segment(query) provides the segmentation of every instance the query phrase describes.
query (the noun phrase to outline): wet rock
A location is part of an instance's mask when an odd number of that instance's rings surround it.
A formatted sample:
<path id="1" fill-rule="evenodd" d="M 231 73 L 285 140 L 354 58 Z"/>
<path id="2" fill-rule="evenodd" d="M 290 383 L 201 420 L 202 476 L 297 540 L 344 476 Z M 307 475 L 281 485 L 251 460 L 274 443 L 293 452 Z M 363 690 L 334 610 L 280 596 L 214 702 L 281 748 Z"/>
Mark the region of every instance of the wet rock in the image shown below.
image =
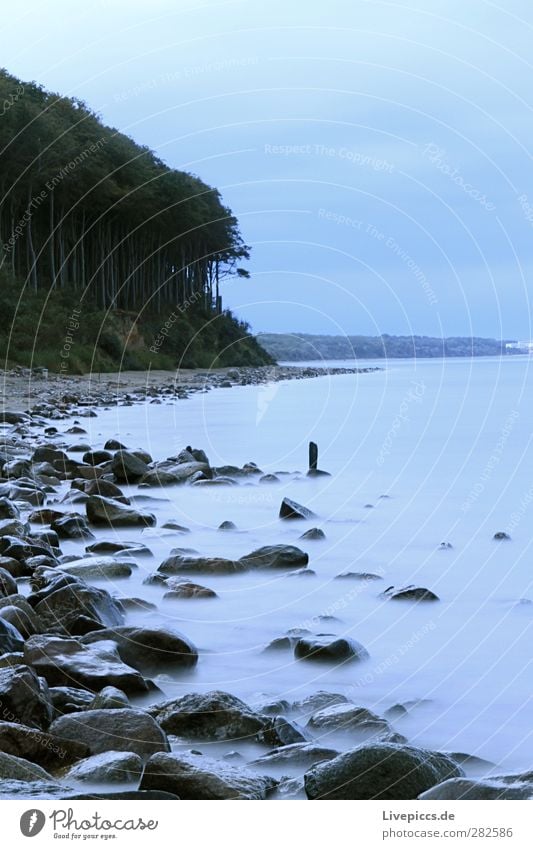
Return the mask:
<path id="1" fill-rule="evenodd" d="M 157 571 L 164 575 L 178 575 L 182 573 L 199 574 L 233 574 L 246 571 L 248 567 L 243 561 L 235 561 L 224 558 L 202 557 L 194 557 L 179 555 L 173 555 L 162 562 Z"/>
<path id="2" fill-rule="evenodd" d="M 131 709 L 120 710 L 90 710 L 75 714 L 61 717 L 51 724 L 50 733 L 61 739 L 81 742 L 87 745 L 92 755 L 111 751 L 132 752 L 145 759 L 158 752 L 169 752 L 169 745 L 165 734 L 156 721 L 147 712 Z"/>
<path id="3" fill-rule="evenodd" d="M 318 691 L 313 694 L 293 703 L 292 708 L 293 710 L 307 714 L 312 714 L 331 705 L 342 704 L 349 704 L 349 700 L 344 695 L 325 691 Z"/>
<path id="4" fill-rule="evenodd" d="M 351 732 L 356 736 L 359 743 L 373 741 L 396 743 L 407 743 L 406 738 L 396 732 L 387 721 L 368 709 L 348 704 L 337 704 L 322 709 L 314 714 L 308 722 L 308 727 L 314 730 L 320 729 L 321 733 Z"/>
<path id="5" fill-rule="evenodd" d="M 9 754 L 26 759 L 52 771 L 62 768 L 79 759 L 87 756 L 89 752 L 88 746 L 76 740 L 66 741 L 59 738 L 49 732 L 45 732 L 11 721 L 0 721 L 0 750 Z"/>
<path id="6" fill-rule="evenodd" d="M 439 546 L 439 550 L 449 550 L 453 549 L 453 546 L 450 542 L 442 541 Z"/>
<path id="7" fill-rule="evenodd" d="M 425 602 L 431 602 L 440 600 L 438 596 L 429 589 L 421 587 L 409 586 L 396 590 L 393 586 L 384 591 L 381 595 L 382 598 L 386 598 L 391 600 Z"/>
<path id="8" fill-rule="evenodd" d="M 175 531 L 175 532 L 185 534 L 190 533 L 190 529 L 185 526 L 179 524 L 179 523 L 173 521 L 169 521 L 160 526 L 164 529 Z"/>
<path id="9" fill-rule="evenodd" d="M 273 474 L 264 474 L 259 479 L 259 484 L 268 484 L 279 483 L 280 479 L 277 475 Z"/>
<path id="10" fill-rule="evenodd" d="M 96 466 L 113 460 L 113 454 L 108 451 L 104 450 L 89 450 L 84 454 L 82 459 L 84 463 L 92 466 Z M 73 449 L 71 446 L 71 452 Z"/>
<path id="11" fill-rule="evenodd" d="M 67 514 L 58 519 L 54 520 L 51 525 L 51 529 L 56 532 L 59 538 L 64 539 L 89 539 L 94 538 L 94 535 L 88 526 L 86 518 L 80 514 L 75 513 L 73 514 Z"/>
<path id="12" fill-rule="evenodd" d="M 22 537 L 29 533 L 30 529 L 28 524 L 22 522 L 16 519 L 4 519 L 0 521 L 0 536 L 7 536 L 5 535 Z"/>
<path id="13" fill-rule="evenodd" d="M 23 650 L 24 640 L 19 631 L 10 623 L 6 620 L 0 618 L 0 654 L 15 652 L 19 652 Z"/>
<path id="14" fill-rule="evenodd" d="M 29 616 L 27 612 L 14 605 L 8 605 L 0 609 L 0 618 L 14 626 L 25 640 L 40 630 L 35 617 Z"/>
<path id="15" fill-rule="evenodd" d="M 122 562 L 110 557 L 95 557 L 80 558 L 66 564 L 62 564 L 60 568 L 62 572 L 84 579 L 113 579 L 130 577 L 132 573 L 132 563 L 127 561 Z"/>
<path id="16" fill-rule="evenodd" d="M 68 634 L 79 634 L 85 632 L 83 628 L 79 628 L 80 620 L 93 623 L 94 628 L 121 625 L 124 620 L 124 614 L 119 602 L 112 598 L 108 592 L 88 584 L 73 575 L 62 572 L 53 577 L 43 589 L 29 596 L 28 598 L 41 622 L 44 630 Z"/>
<path id="17" fill-rule="evenodd" d="M 527 780 L 523 780 L 523 776 L 518 775 L 501 778 L 491 777 L 479 779 L 459 778 L 452 778 L 434 786 L 419 795 L 418 799 L 439 800 L 522 800 L 533 799 L 533 774 L 529 772 Z"/>
<path id="18" fill-rule="evenodd" d="M 112 482 L 100 478 L 98 479 L 90 480 L 85 486 L 84 492 L 90 496 L 96 495 L 119 500 L 124 503 L 129 503 L 129 501 L 118 486 Z"/>
<path id="19" fill-rule="evenodd" d="M 406 715 L 416 708 L 431 703 L 431 700 L 425 699 L 413 699 L 402 703 L 398 703 L 388 708 L 384 713 L 385 718 L 398 719 Z"/>
<path id="20" fill-rule="evenodd" d="M 76 781 L 96 783 L 122 783 L 139 781 L 143 771 L 143 762 L 140 756 L 134 752 L 109 751 L 91 756 L 81 761 L 69 771 L 65 777 L 66 781 Z"/>
<path id="21" fill-rule="evenodd" d="M 227 520 L 225 521 L 224 521 L 219 525 L 218 530 L 231 530 L 229 531 L 237 530 L 237 527 L 235 523 L 231 521 Z"/>
<path id="22" fill-rule="evenodd" d="M 276 747 L 284 746 L 309 742 L 311 738 L 307 732 L 296 722 L 287 719 L 283 716 L 276 716 L 266 724 L 263 730 L 258 733 L 257 738 L 258 742 L 269 746 Z"/>
<path id="23" fill-rule="evenodd" d="M 104 450 L 108 451 L 112 451 L 127 450 L 125 445 L 115 439 L 110 439 L 106 441 L 104 446 Z"/>
<path id="24" fill-rule="evenodd" d="M 45 730 L 53 719 L 53 707 L 47 685 L 36 674 L 32 669 L 24 665 L 18 665 L 12 668 L 0 668 L 0 704 L 2 711 L 2 717 L 29 726 Z"/>
<path id="25" fill-rule="evenodd" d="M 29 424 L 31 420 L 29 415 L 25 413 L 16 411 L 5 410 L 0 412 L 0 423 L 15 425 L 13 424 L 23 424 L 27 423 Z"/>
<path id="26" fill-rule="evenodd" d="M 323 540 L 327 538 L 323 530 L 319 528 L 311 528 L 302 534 L 299 538 L 305 540 Z"/>
<path id="27" fill-rule="evenodd" d="M 64 799 L 69 791 L 74 792 L 64 784 L 50 780 L 42 780 L 22 781 L 13 779 L 3 781 L 0 786 L 0 800 L 47 800 L 56 799 L 60 800 Z"/>
<path id="28" fill-rule="evenodd" d="M 86 503 L 87 518 L 91 524 L 113 527 L 134 526 L 153 526 L 157 523 L 154 515 L 137 509 L 122 503 L 117 500 L 100 496 L 90 496 Z"/>
<path id="29" fill-rule="evenodd" d="M 113 685 L 129 694 L 148 692 L 148 686 L 138 671 L 125 664 L 112 644 L 86 646 L 74 639 L 64 639 L 52 636 L 39 635 L 30 638 L 26 643 L 24 649 L 24 659 L 27 664 L 33 667 L 38 674 L 43 676 L 50 686 L 77 686 L 97 692 L 107 685 Z"/>
<path id="30" fill-rule="evenodd" d="M 306 566 L 309 560 L 309 556 L 299 548 L 289 545 L 271 545 L 262 547 L 241 558 L 240 562 L 244 563 L 248 569 L 291 569 Z"/>
<path id="31" fill-rule="evenodd" d="M 49 691 L 56 718 L 59 715 L 74 713 L 88 708 L 94 700 L 94 693 L 89 690 L 65 686 L 59 687 L 51 687 Z"/>
<path id="32" fill-rule="evenodd" d="M 160 463 L 156 463 L 152 469 L 148 470 L 142 477 L 141 482 L 151 486 L 161 486 L 169 484 L 177 484 L 184 483 L 198 473 L 206 477 L 211 477 L 212 472 L 210 468 L 206 463 L 194 461 L 178 463 L 171 460 L 167 460 Z"/>
<path id="33" fill-rule="evenodd" d="M 315 518 L 316 514 L 309 509 L 288 498 L 284 498 L 281 504 L 279 514 L 279 518 L 288 520 L 291 519 L 295 520 L 298 519 L 310 519 Z"/>
<path id="34" fill-rule="evenodd" d="M 52 777 L 41 767 L 26 760 L 0 751 L 0 779 L 2 782 L 10 780 L 15 780 L 24 782 L 41 780 L 46 781 L 53 781 Z"/>
<path id="35" fill-rule="evenodd" d="M 129 699 L 125 693 L 115 687 L 109 686 L 102 689 L 92 700 L 86 709 L 95 710 L 100 710 L 121 709 L 130 707 Z"/>
<path id="36" fill-rule="evenodd" d="M 434 785 L 449 778 L 463 776 L 461 768 L 450 759 L 440 753 L 397 744 L 378 743 L 360 746 L 347 752 L 328 762 L 314 766 L 305 775 L 305 788 L 308 799 L 344 799 L 348 800 L 379 799 L 400 800 L 415 799 Z"/>
<path id="37" fill-rule="evenodd" d="M 164 594 L 163 598 L 167 600 L 192 599 L 217 598 L 217 594 L 214 590 L 199 584 L 185 580 L 170 579 L 167 583 L 169 587 L 169 591 Z"/>
<path id="38" fill-rule="evenodd" d="M 313 742 L 301 742 L 290 745 L 287 745 L 277 748 L 270 752 L 253 761 L 252 765 L 260 767 L 267 770 L 271 767 L 280 767 L 284 768 L 294 766 L 308 768 L 317 763 L 331 760 L 340 754 L 337 750 L 319 745 Z"/>
<path id="39" fill-rule="evenodd" d="M 133 556 L 150 556 L 152 553 L 148 547 L 142 543 L 138 543 L 122 541 L 116 541 L 100 540 L 85 547 L 86 553 L 97 554 L 113 554 L 122 553 Z"/>
<path id="40" fill-rule="evenodd" d="M 190 739 L 219 740 L 244 740 L 255 737 L 266 725 L 268 720 L 256 712 L 245 703 L 231 694 L 220 691 L 213 691 L 206 693 L 191 693 L 176 699 L 154 707 L 151 711 L 165 731 Z"/>
<path id="41" fill-rule="evenodd" d="M 0 519 L 4 520 L 7 519 L 20 519 L 20 512 L 17 506 L 11 501 L 7 498 L 3 497 L 0 500 Z"/>
<path id="42" fill-rule="evenodd" d="M 0 595 L 5 597 L 17 593 L 17 584 L 13 577 L 6 569 L 0 568 Z"/>
<path id="43" fill-rule="evenodd" d="M 510 540 L 511 538 L 509 534 L 505 532 L 501 531 L 500 532 L 496 532 L 493 537 L 493 539 L 499 541 L 506 540 Z"/>
<path id="44" fill-rule="evenodd" d="M 379 574 L 363 572 L 353 572 L 349 571 L 347 572 L 341 573 L 334 577 L 337 580 L 351 580 L 365 582 L 370 582 L 375 581 L 382 580 L 382 578 Z"/>
<path id="45" fill-rule="evenodd" d="M 146 765 L 139 789 L 164 790 L 177 794 L 181 799 L 200 800 L 219 800 L 236 799 L 263 800 L 276 785 L 276 781 L 270 777 L 258 775 L 246 769 L 200 755 L 180 753 L 154 755 Z"/>
<path id="46" fill-rule="evenodd" d="M 119 655 L 125 663 L 143 672 L 152 673 L 173 667 L 184 668 L 189 668 L 197 664 L 198 658 L 198 653 L 195 647 L 188 639 L 178 632 L 162 627 L 156 628 L 123 626 L 121 627 L 92 632 L 81 639 L 83 645 L 94 645 L 101 641 L 112 641 L 116 644 Z"/>
<path id="47" fill-rule="evenodd" d="M 342 663 L 349 661 L 359 661 L 367 659 L 369 655 L 366 649 L 359 643 L 352 639 L 344 638 L 316 637 L 300 638 L 294 648 L 294 654 L 297 659 L 311 661 Z"/>
<path id="48" fill-rule="evenodd" d="M 111 467 L 113 474 L 118 482 L 131 483 L 135 483 L 141 480 L 145 474 L 149 472 L 149 468 L 146 462 L 134 453 L 126 450 L 118 450 L 115 454 L 112 460 Z"/>

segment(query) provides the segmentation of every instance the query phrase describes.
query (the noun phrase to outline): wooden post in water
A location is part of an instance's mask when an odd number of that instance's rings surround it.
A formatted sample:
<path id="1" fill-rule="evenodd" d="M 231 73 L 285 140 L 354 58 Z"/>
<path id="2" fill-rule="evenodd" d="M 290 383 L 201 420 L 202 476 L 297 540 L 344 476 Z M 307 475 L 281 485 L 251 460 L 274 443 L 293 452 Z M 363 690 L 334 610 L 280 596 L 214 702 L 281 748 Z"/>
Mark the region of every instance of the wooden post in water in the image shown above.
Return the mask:
<path id="1" fill-rule="evenodd" d="M 316 443 L 311 441 L 309 444 L 309 471 L 316 471 L 318 462 L 318 447 Z"/>

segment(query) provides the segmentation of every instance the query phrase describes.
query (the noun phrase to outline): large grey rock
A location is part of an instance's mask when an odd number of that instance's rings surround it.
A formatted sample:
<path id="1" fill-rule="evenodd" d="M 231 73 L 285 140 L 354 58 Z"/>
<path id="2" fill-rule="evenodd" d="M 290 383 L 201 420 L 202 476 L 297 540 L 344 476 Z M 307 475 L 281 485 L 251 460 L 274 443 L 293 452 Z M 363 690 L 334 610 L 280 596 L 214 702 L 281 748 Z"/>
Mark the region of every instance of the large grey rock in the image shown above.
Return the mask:
<path id="1" fill-rule="evenodd" d="M 37 676 L 33 669 L 23 665 L 10 668 L 0 668 L 0 699 L 1 715 L 3 719 L 46 730 L 53 718 L 53 707 L 48 689 L 44 681 Z"/>
<path id="2" fill-rule="evenodd" d="M 157 523 L 154 515 L 122 503 L 117 500 L 94 495 L 89 497 L 86 503 L 87 518 L 91 524 L 110 527 L 153 526 Z"/>
<path id="3" fill-rule="evenodd" d="M 89 755 L 89 749 L 87 745 L 76 740 L 69 741 L 61 739 L 53 734 L 23 725 L 17 722 L 5 721 L 0 721 L 0 751 L 25 759 L 38 764 L 48 770 L 62 769 L 73 762 Z"/>
<path id="4" fill-rule="evenodd" d="M 56 799 L 61 800 L 69 797 L 65 794 L 76 792 L 70 788 L 63 784 L 52 780 L 42 780 L 24 781 L 14 779 L 2 781 L 0 785 L 0 800 L 51 800 Z"/>
<path id="5" fill-rule="evenodd" d="M 61 571 L 85 579 L 103 579 L 107 578 L 111 579 L 131 577 L 132 572 L 132 566 L 131 561 L 125 560 L 121 561 L 112 557 L 104 557 L 88 556 L 63 564 L 59 567 Z"/>
<path id="6" fill-rule="evenodd" d="M 257 713 L 245 703 L 231 694 L 220 691 L 212 691 L 207 693 L 191 693 L 160 705 L 156 705 L 151 711 L 165 731 L 190 739 L 217 740 L 245 740 L 256 735 L 265 728 L 269 719 Z"/>
<path id="7" fill-rule="evenodd" d="M 43 768 L 24 759 L 15 756 L 0 752 L 0 780 L 3 782 L 7 780 L 28 781 L 42 780 L 47 781 L 53 779 Z"/>
<path id="8" fill-rule="evenodd" d="M 313 637 L 301 637 L 296 643 L 294 649 L 295 658 L 302 660 L 337 663 L 343 663 L 349 661 L 359 661 L 367 659 L 369 655 L 366 649 L 354 639 L 344 638 L 311 636 Z"/>
<path id="9" fill-rule="evenodd" d="M 207 463 L 197 461 L 191 456 L 190 461 L 184 457 L 182 462 L 178 456 L 177 460 L 171 459 L 154 464 L 153 468 L 146 471 L 141 480 L 142 483 L 152 486 L 160 486 L 170 484 L 177 484 L 184 483 L 194 476 L 200 474 L 206 477 L 211 477 L 212 471 Z"/>
<path id="10" fill-rule="evenodd" d="M 193 800 L 223 800 L 234 799 L 263 800 L 278 783 L 269 776 L 258 775 L 246 769 L 238 767 L 197 754 L 173 753 L 171 754 L 156 754 L 147 762 L 139 789 L 162 790 L 174 793 L 182 799 Z"/>
<path id="11" fill-rule="evenodd" d="M 24 648 L 24 661 L 46 679 L 50 686 L 72 686 L 97 691 L 108 685 L 114 686 L 129 694 L 148 692 L 148 685 L 139 672 L 123 662 L 113 644 L 108 642 L 102 645 L 85 646 L 77 640 L 51 636 L 37 635 L 27 641 Z"/>
<path id="12" fill-rule="evenodd" d="M 491 776 L 478 779 L 464 778 L 452 778 L 441 783 L 420 794 L 418 798 L 432 800 L 524 800 L 533 799 L 533 772 L 507 776 Z"/>
<path id="13" fill-rule="evenodd" d="M 284 498 L 282 501 L 279 513 L 279 518 L 287 520 L 310 519 L 315 518 L 316 514 L 308 508 L 307 508 L 288 498 Z"/>
<path id="14" fill-rule="evenodd" d="M 86 518 L 80 514 L 75 513 L 73 514 L 67 514 L 55 520 L 51 524 L 51 529 L 56 532 L 59 538 L 64 539 L 90 539 L 95 537 L 88 525 Z"/>
<path id="15" fill-rule="evenodd" d="M 92 755 L 110 751 L 132 752 L 144 759 L 158 752 L 169 752 L 169 745 L 166 735 L 157 722 L 147 712 L 131 709 L 120 710 L 89 710 L 81 713 L 63 716 L 56 720 L 50 727 L 50 732 L 61 739 L 72 740 L 84 743 L 88 746 Z"/>
<path id="16" fill-rule="evenodd" d="M 408 586 L 400 589 L 396 589 L 391 587 L 384 591 L 381 595 L 383 598 L 387 598 L 391 600 L 424 602 L 439 601 L 439 597 L 432 591 L 423 587 Z"/>
<path id="17" fill-rule="evenodd" d="M 17 606 L 13 605 L 6 605 L 0 609 L 0 618 L 4 621 L 8 622 L 16 628 L 23 638 L 28 638 L 39 631 L 40 629 L 37 619 L 31 610 L 31 614 Z"/>
<path id="18" fill-rule="evenodd" d="M 8 621 L 0 618 L 0 654 L 15 652 L 19 652 L 23 650 L 24 640 L 19 631 Z"/>
<path id="19" fill-rule="evenodd" d="M 112 472 L 118 482 L 131 483 L 138 482 L 149 470 L 148 464 L 133 453 L 126 450 L 118 450 L 114 456 L 111 465 Z"/>
<path id="20" fill-rule="evenodd" d="M 264 769 L 268 772 L 270 768 L 290 768 L 294 766 L 300 768 L 308 768 L 317 763 L 331 760 L 340 754 L 337 750 L 320 745 L 314 742 L 306 742 L 282 746 L 271 751 L 252 762 L 252 766 L 257 766 Z"/>
<path id="21" fill-rule="evenodd" d="M 95 783 L 122 783 L 139 781 L 143 771 L 143 762 L 140 756 L 134 752 L 116 751 L 109 751 L 91 756 L 81 761 L 71 768 L 65 777 L 66 781 L 77 781 Z"/>
<path id="22" fill-rule="evenodd" d="M 112 640 L 116 645 L 120 656 L 124 662 L 143 672 L 154 673 L 171 667 L 186 668 L 196 665 L 198 658 L 198 653 L 194 645 L 183 635 L 176 631 L 162 627 L 156 628 L 123 626 L 121 627 L 92 632 L 81 639 L 85 645 L 98 643 L 103 640 Z"/>
<path id="23" fill-rule="evenodd" d="M 308 727 L 323 735 L 328 735 L 333 733 L 349 731 L 355 742 L 360 743 L 372 741 L 378 742 L 407 743 L 406 738 L 395 731 L 387 721 L 368 709 L 349 704 L 335 704 L 317 711 L 308 722 Z"/>
<path id="24" fill-rule="evenodd" d="M 378 799 L 401 800 L 414 799 L 434 785 L 447 779 L 464 775 L 462 769 L 448 757 L 440 753 L 397 744 L 378 743 L 360 746 L 347 752 L 328 762 L 314 766 L 305 776 L 305 788 L 308 799 L 344 799 L 351 800 Z"/>
<path id="25" fill-rule="evenodd" d="M 17 585 L 16 581 L 9 572 L 2 568 L 0 568 L 0 595 L 5 597 L 6 596 L 12 595 L 17 593 Z"/>
<path id="26" fill-rule="evenodd" d="M 255 550 L 241 558 L 241 562 L 245 563 L 248 568 L 253 569 L 269 568 L 276 569 L 291 569 L 306 566 L 309 561 L 308 555 L 300 549 L 291 545 L 270 545 Z"/>
<path id="27" fill-rule="evenodd" d="M 235 561 L 224 558 L 206 557 L 196 557 L 177 554 L 179 555 L 172 555 L 161 563 L 157 571 L 164 575 L 197 574 L 233 574 L 247 571 L 248 567 L 246 563 L 242 561 Z"/>
<path id="28" fill-rule="evenodd" d="M 92 691 L 80 688 L 64 686 L 58 687 L 51 687 L 49 691 L 55 713 L 55 717 L 65 714 L 77 712 L 87 709 L 95 699 L 94 693 Z"/>
<path id="29" fill-rule="evenodd" d="M 105 590 L 90 585 L 75 576 L 60 572 L 54 572 L 53 577 L 43 588 L 28 598 L 45 631 L 67 634 L 81 634 L 98 628 L 121 625 L 124 621 L 123 607 Z M 46 572 L 43 578 L 47 582 L 51 573 Z"/>

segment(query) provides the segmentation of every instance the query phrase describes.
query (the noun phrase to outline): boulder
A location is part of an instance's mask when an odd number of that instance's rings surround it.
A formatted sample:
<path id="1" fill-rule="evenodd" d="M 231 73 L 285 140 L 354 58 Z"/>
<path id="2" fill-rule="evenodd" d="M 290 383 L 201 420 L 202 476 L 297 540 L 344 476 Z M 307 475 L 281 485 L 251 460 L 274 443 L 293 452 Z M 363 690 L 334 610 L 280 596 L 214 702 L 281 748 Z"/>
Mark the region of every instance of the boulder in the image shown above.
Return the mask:
<path id="1" fill-rule="evenodd" d="M 72 788 L 53 780 L 42 780 L 22 781 L 14 779 L 3 781 L 0 786 L 0 800 L 37 800 L 37 804 L 42 800 L 62 800 L 69 797 L 68 792 L 73 793 Z"/>
<path id="2" fill-rule="evenodd" d="M 130 577 L 132 573 L 132 565 L 131 561 L 122 561 L 116 560 L 112 557 L 90 557 L 90 556 L 71 561 L 58 567 L 63 572 L 84 579 L 113 579 Z"/>
<path id="3" fill-rule="evenodd" d="M 279 514 L 279 518 L 289 520 L 308 519 L 312 519 L 316 517 L 316 514 L 309 509 L 288 498 L 284 498 L 281 504 Z"/>
<path id="4" fill-rule="evenodd" d="M 56 717 L 60 715 L 76 712 L 87 709 L 93 702 L 95 698 L 94 693 L 89 690 L 66 686 L 52 687 L 49 690 L 50 696 Z"/>
<path id="5" fill-rule="evenodd" d="M 91 524 L 111 527 L 136 526 L 153 526 L 157 523 L 154 515 L 137 509 L 130 505 L 126 505 L 114 499 L 94 495 L 89 497 L 86 503 L 87 518 Z"/>
<path id="6" fill-rule="evenodd" d="M 112 482 L 100 478 L 92 480 L 85 484 L 84 489 L 85 493 L 90 496 L 94 495 L 117 499 L 124 503 L 129 503 L 129 501 L 118 486 Z"/>
<path id="7" fill-rule="evenodd" d="M 4 597 L 18 593 L 17 592 L 17 582 L 8 571 L 0 567 L 0 596 L 4 596 Z"/>
<path id="8" fill-rule="evenodd" d="M 173 555 L 162 562 L 158 568 L 158 572 L 164 575 L 178 575 L 182 573 L 199 574 L 233 574 L 247 571 L 248 566 L 245 562 L 230 560 L 225 558 L 205 557 L 199 557 L 179 555 Z"/>
<path id="9" fill-rule="evenodd" d="M 24 646 L 24 639 L 18 630 L 10 623 L 6 620 L 0 618 L 0 654 L 22 651 Z"/>
<path id="10" fill-rule="evenodd" d="M 59 637 L 38 635 L 30 638 L 26 643 L 24 649 L 24 661 L 34 668 L 36 672 L 44 677 L 50 686 L 76 686 L 97 692 L 107 685 L 115 686 L 129 694 L 148 692 L 148 686 L 139 671 L 124 664 L 112 643 L 107 642 L 103 645 L 86 646 L 74 639 L 63 639 Z"/>
<path id="11" fill-rule="evenodd" d="M 350 661 L 359 661 L 368 659 L 369 655 L 366 649 L 359 643 L 353 639 L 343 638 L 313 636 L 300 638 L 294 647 L 294 657 L 300 660 L 339 663 Z"/>
<path id="12" fill-rule="evenodd" d="M 292 569 L 306 566 L 309 560 L 308 555 L 300 549 L 294 546 L 281 544 L 265 546 L 255 550 L 241 558 L 240 562 L 244 563 L 248 569 Z"/>
<path id="13" fill-rule="evenodd" d="M 217 594 L 214 590 L 199 584 L 189 581 L 185 579 L 181 580 L 171 578 L 167 583 L 169 590 L 164 594 L 163 598 L 167 600 L 190 599 L 218 598 Z"/>
<path id="14" fill-rule="evenodd" d="M 323 540 L 327 538 L 323 530 L 315 527 L 308 530 L 302 534 L 299 538 L 305 540 Z"/>
<path id="15" fill-rule="evenodd" d="M 382 592 L 381 597 L 392 600 L 424 602 L 439 601 L 439 597 L 434 593 L 432 591 L 422 587 L 409 586 L 396 590 L 393 586 Z"/>
<path id="16" fill-rule="evenodd" d="M 337 750 L 325 747 L 313 742 L 305 742 L 282 746 L 271 751 L 252 762 L 252 766 L 257 766 L 267 771 L 272 767 L 289 768 L 293 766 L 300 768 L 309 768 L 315 764 L 330 760 L 336 757 L 340 754 Z"/>
<path id="17" fill-rule="evenodd" d="M 16 504 L 15 504 L 6 497 L 0 497 L 0 519 L 4 520 L 6 519 L 15 520 L 20 518 L 20 513 L 19 509 Z"/>
<path id="18" fill-rule="evenodd" d="M 196 648 L 187 638 L 177 631 L 162 627 L 149 628 L 143 627 L 121 626 L 92 632 L 83 637 L 80 641 L 85 645 L 94 645 L 102 641 L 113 641 L 122 660 L 129 665 L 145 673 L 156 673 L 162 670 L 174 667 L 182 669 L 195 666 L 198 660 L 198 653 Z"/>
<path id="19" fill-rule="evenodd" d="M 75 740 L 69 741 L 63 740 L 53 735 L 16 722 L 6 721 L 0 721 L 0 751 L 26 759 L 52 771 L 62 768 L 81 758 L 87 757 L 89 750 L 87 745 Z"/>
<path id="20" fill-rule="evenodd" d="M 318 691 L 313 694 L 293 703 L 292 710 L 305 713 L 307 715 L 312 714 L 331 705 L 340 704 L 349 704 L 349 700 L 344 695 L 325 691 Z"/>
<path id="21" fill-rule="evenodd" d="M 395 732 L 388 722 L 368 709 L 349 704 L 335 704 L 317 711 L 309 720 L 308 727 L 315 731 L 319 730 L 323 734 L 349 731 L 354 735 L 359 743 L 366 742 L 372 740 L 381 742 L 406 743 L 406 738 Z"/>
<path id="22" fill-rule="evenodd" d="M 419 795 L 418 799 L 440 800 L 533 800 L 533 772 L 520 775 L 495 777 L 489 777 L 477 779 L 465 778 L 451 778 L 440 783 Z"/>
<path id="23" fill-rule="evenodd" d="M 146 766 L 140 784 L 140 789 L 169 791 L 178 795 L 180 799 L 195 800 L 226 800 L 231 799 L 264 800 L 269 792 L 273 790 L 277 782 L 269 776 L 258 775 L 244 768 L 235 766 L 197 754 L 179 753 L 157 754 L 151 757 Z"/>
<path id="24" fill-rule="evenodd" d="M 88 526 L 86 518 L 80 514 L 75 513 L 65 515 L 55 520 L 51 524 L 51 529 L 56 532 L 59 538 L 64 539 L 89 539 L 94 538 L 94 535 Z"/>
<path id="25" fill-rule="evenodd" d="M 150 470 L 146 462 L 135 454 L 126 450 L 118 450 L 115 454 L 112 460 L 111 467 L 113 473 L 117 481 L 127 483 L 137 483 Z"/>
<path id="26" fill-rule="evenodd" d="M 60 571 L 43 591 L 32 594 L 28 598 L 38 616 L 44 630 L 74 635 L 87 632 L 88 623 L 92 623 L 89 629 L 94 630 L 101 627 L 121 625 L 124 620 L 123 610 L 119 602 L 111 597 L 107 591 L 90 585 L 72 575 Z"/>
<path id="27" fill-rule="evenodd" d="M 24 639 L 28 638 L 39 631 L 40 629 L 37 619 L 33 614 L 31 615 L 19 607 L 14 605 L 8 605 L 0 609 L 0 618 L 14 626 Z"/>
<path id="28" fill-rule="evenodd" d="M 390 743 L 377 743 L 364 745 L 348 751 L 329 761 L 312 767 L 305 775 L 305 788 L 308 799 L 334 799 L 357 800 L 382 799 L 399 801 L 417 798 L 436 784 L 449 778 L 461 777 L 464 773 L 456 763 L 441 753 Z"/>
<path id="29" fill-rule="evenodd" d="M 199 473 L 205 477 L 211 477 L 212 471 L 208 464 L 194 460 L 180 463 L 170 460 L 155 464 L 152 469 L 146 471 L 141 480 L 142 483 L 151 486 L 158 486 L 170 484 L 179 484 L 184 483 Z"/>
<path id="30" fill-rule="evenodd" d="M 143 772 L 143 762 L 140 756 L 134 752 L 120 751 L 109 751 L 91 756 L 81 761 L 71 768 L 65 777 L 67 781 L 98 783 L 117 783 L 138 782 Z"/>
<path id="31" fill-rule="evenodd" d="M 18 722 L 22 724 L 44 730 L 49 726 L 53 718 L 53 707 L 48 688 L 43 680 L 38 677 L 34 670 L 24 665 L 20 665 L 10 668 L 0 668 L 0 695 L 1 717 L 6 720 Z"/>
<path id="32" fill-rule="evenodd" d="M 113 454 L 105 450 L 87 450 L 82 459 L 84 463 L 92 466 L 96 466 L 113 460 Z M 73 446 L 69 449 L 73 452 Z"/>
<path id="33" fill-rule="evenodd" d="M 86 708 L 92 710 L 113 709 L 121 709 L 130 707 L 129 699 L 124 692 L 111 685 L 102 689 L 92 700 Z"/>
<path id="34" fill-rule="evenodd" d="M 169 745 L 165 733 L 154 719 L 147 713 L 141 710 L 124 709 L 120 710 L 88 710 L 81 713 L 60 717 L 50 726 L 50 733 L 61 739 L 81 742 L 88 745 L 91 755 L 112 751 L 132 752 L 145 759 L 158 752 L 169 752 Z"/>
<path id="35" fill-rule="evenodd" d="M 212 691 L 207 693 L 191 693 L 154 707 L 151 711 L 165 731 L 188 739 L 213 740 L 244 740 L 255 737 L 268 724 L 268 719 L 257 713 L 245 703 L 231 694 L 220 691 Z"/>
<path id="36" fill-rule="evenodd" d="M 26 781 L 45 780 L 43 781 L 53 780 L 51 776 L 41 767 L 26 760 L 0 751 L 0 781 L 13 780 L 28 782 Z"/>

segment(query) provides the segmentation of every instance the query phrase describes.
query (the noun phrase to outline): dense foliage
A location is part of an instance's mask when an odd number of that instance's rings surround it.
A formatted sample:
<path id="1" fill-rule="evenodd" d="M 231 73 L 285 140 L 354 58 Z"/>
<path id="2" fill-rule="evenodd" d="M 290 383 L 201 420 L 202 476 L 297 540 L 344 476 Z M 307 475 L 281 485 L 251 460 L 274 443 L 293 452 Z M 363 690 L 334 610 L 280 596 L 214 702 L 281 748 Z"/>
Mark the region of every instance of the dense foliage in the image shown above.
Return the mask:
<path id="1" fill-rule="evenodd" d="M 465 357 L 499 355 L 503 353 L 516 353 L 505 349 L 506 342 L 492 339 L 461 337 L 442 338 L 419 336 L 393 336 L 385 334 L 379 337 L 357 336 L 335 336 L 300 334 L 260 334 L 259 340 L 261 344 L 277 361 L 298 361 L 343 359 L 407 358 L 416 357 Z"/>
<path id="2" fill-rule="evenodd" d="M 260 364 L 272 361 L 249 334 L 247 327 L 222 310 L 219 282 L 226 275 L 249 276 L 239 263 L 250 254 L 241 237 L 236 219 L 223 204 L 219 192 L 191 174 L 170 169 L 147 148 L 114 129 L 105 126 L 83 102 L 47 92 L 37 83 L 24 83 L 0 69 L 0 263 L 4 327 L 3 354 L 10 362 L 30 360 L 53 368 L 70 311 L 79 307 L 81 319 L 75 335 L 80 369 L 93 357 L 104 367 L 117 367 L 120 350 L 131 366 L 168 365 L 205 366 L 209 364 Z M 160 346 L 152 344 L 167 316 L 177 310 L 177 316 Z M 127 324 L 137 330 L 122 333 Z"/>

